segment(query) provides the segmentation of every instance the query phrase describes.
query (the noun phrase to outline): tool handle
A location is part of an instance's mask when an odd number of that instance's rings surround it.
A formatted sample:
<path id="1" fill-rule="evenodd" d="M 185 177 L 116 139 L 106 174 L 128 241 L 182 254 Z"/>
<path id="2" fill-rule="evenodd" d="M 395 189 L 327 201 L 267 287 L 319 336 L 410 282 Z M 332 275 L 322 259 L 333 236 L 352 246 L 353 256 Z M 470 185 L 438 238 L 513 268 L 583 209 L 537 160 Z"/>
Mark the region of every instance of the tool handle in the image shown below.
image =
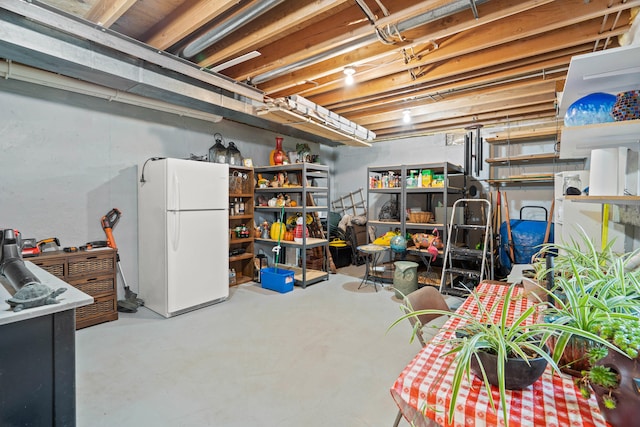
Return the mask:
<path id="1" fill-rule="evenodd" d="M 511 228 L 509 212 L 509 207 L 506 193 L 505 191 L 502 195 L 505 205 L 505 216 L 507 229 L 509 253 L 510 259 L 512 263 L 515 263 L 514 248 L 514 244 L 513 244 Z"/>
<path id="2" fill-rule="evenodd" d="M 104 230 L 105 233 L 107 238 L 107 246 L 109 247 L 117 250 L 116 242 L 115 241 L 114 236 L 113 238 L 112 228 L 108 227 L 105 227 Z"/>

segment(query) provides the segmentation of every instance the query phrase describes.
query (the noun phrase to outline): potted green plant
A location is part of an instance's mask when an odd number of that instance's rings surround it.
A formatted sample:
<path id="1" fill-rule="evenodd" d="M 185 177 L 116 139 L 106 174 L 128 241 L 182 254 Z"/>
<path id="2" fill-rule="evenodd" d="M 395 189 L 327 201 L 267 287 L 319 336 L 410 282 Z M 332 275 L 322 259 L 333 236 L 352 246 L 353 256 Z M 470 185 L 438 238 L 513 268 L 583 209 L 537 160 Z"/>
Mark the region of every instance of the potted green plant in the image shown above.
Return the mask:
<path id="1" fill-rule="evenodd" d="M 640 311 L 640 271 L 638 265 L 639 251 L 617 255 L 611 249 L 612 241 L 599 252 L 583 230 L 581 239 L 564 244 L 553 244 L 545 246 L 542 251 L 546 255 L 557 254 L 552 271 L 554 284 L 548 293 L 552 304 L 544 311 L 545 321 L 571 326 L 594 334 L 607 342 L 609 346 L 568 332 L 561 333 L 550 343 L 554 349 L 553 356 L 563 371 L 575 377 L 575 381 L 586 398 L 594 391 L 605 418 L 611 425 L 628 425 L 629 419 L 636 419 L 640 416 L 637 379 L 640 375 L 638 356 L 640 349 L 640 325 L 638 318 Z M 551 271 L 536 262 L 537 278 L 548 277 Z"/>
<path id="2" fill-rule="evenodd" d="M 544 321 L 571 326 L 585 332 L 594 332 L 597 326 L 617 319 L 637 319 L 640 303 L 640 272 L 628 268 L 628 263 L 637 252 L 619 255 L 611 252 L 611 242 L 601 251 L 597 250 L 583 230 L 581 240 L 573 240 L 567 244 L 546 244 L 534 265 L 537 279 L 542 283 L 544 278 L 549 277 L 550 269 L 544 266 L 543 257 L 555 254 L 553 266 L 553 287 L 546 291 L 550 305 L 543 311 Z M 594 342 L 568 332 L 562 332 L 552 343 L 554 360 L 558 361 L 562 370 L 574 376 L 581 376 L 580 372 L 590 366 L 587 354 Z"/>
<path id="3" fill-rule="evenodd" d="M 495 304 L 491 307 L 485 307 L 476 291 L 472 291 L 470 295 L 474 298 L 479 310 L 479 316 L 463 311 L 452 312 L 434 309 L 420 310 L 409 310 L 392 324 L 390 328 L 413 316 L 430 315 L 445 315 L 459 319 L 459 327 L 445 339 L 433 342 L 434 345 L 449 345 L 450 349 L 444 354 L 454 356 L 447 362 L 454 366 L 451 399 L 447 419 L 452 419 L 455 410 L 457 396 L 464 379 L 469 380 L 472 373 L 482 379 L 492 408 L 496 409 L 490 389 L 492 385 L 498 387 L 501 405 L 505 421 L 508 425 L 508 410 L 506 402 L 506 389 L 524 388 L 536 381 L 542 374 L 547 365 L 551 365 L 554 371 L 560 371 L 549 352 L 546 342 L 562 333 L 577 335 L 611 347 L 613 346 L 591 332 L 581 330 L 570 325 L 545 322 L 537 322 L 539 312 L 546 306 L 545 302 L 534 303 L 517 318 L 508 323 L 508 302 L 515 298 L 514 291 L 516 285 L 511 285 L 505 295 L 503 304 Z M 420 324 L 415 325 L 411 339 L 417 334 Z M 513 381 L 525 378 L 527 381 Z M 500 321 L 492 321 L 496 317 Z"/>
<path id="4" fill-rule="evenodd" d="M 624 426 L 629 425 L 629 420 L 637 419 L 640 414 L 640 319 L 616 319 L 611 321 L 597 325 L 593 330 L 597 335 L 615 345 L 622 352 L 613 352 L 604 347 L 595 346 L 589 350 L 588 355 L 590 367 L 582 371 L 580 377 L 575 380 L 585 399 L 595 392 L 601 411 L 611 426 Z"/>

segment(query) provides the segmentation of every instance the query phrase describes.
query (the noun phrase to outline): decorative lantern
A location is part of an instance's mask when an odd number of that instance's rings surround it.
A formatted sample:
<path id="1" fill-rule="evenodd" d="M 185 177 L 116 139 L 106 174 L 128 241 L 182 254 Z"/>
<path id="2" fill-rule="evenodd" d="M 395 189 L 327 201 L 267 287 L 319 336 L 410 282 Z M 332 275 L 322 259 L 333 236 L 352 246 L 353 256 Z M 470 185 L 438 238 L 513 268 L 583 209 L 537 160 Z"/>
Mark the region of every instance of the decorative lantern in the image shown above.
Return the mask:
<path id="1" fill-rule="evenodd" d="M 239 150 L 236 146 L 234 142 L 230 142 L 226 150 L 226 159 L 228 164 L 234 166 L 242 166 L 243 160 L 242 156 Z"/>
<path id="2" fill-rule="evenodd" d="M 214 134 L 215 143 L 209 150 L 209 162 L 220 163 L 227 163 L 227 148 L 223 145 L 222 140 L 222 135 L 218 133 Z"/>

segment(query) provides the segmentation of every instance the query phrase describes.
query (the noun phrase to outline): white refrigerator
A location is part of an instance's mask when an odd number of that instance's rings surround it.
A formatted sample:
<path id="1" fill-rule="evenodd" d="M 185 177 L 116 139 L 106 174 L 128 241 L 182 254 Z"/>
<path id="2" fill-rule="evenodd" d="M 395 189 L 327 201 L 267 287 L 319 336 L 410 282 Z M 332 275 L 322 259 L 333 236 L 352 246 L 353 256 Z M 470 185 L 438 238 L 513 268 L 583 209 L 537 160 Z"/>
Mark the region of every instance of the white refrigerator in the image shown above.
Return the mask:
<path id="1" fill-rule="evenodd" d="M 227 299 L 229 294 L 228 257 L 229 234 L 228 227 L 228 165 L 198 161 L 168 158 L 147 161 L 141 169 L 138 196 L 138 225 L 139 295 L 145 302 L 145 306 L 165 317 L 170 317 Z"/>

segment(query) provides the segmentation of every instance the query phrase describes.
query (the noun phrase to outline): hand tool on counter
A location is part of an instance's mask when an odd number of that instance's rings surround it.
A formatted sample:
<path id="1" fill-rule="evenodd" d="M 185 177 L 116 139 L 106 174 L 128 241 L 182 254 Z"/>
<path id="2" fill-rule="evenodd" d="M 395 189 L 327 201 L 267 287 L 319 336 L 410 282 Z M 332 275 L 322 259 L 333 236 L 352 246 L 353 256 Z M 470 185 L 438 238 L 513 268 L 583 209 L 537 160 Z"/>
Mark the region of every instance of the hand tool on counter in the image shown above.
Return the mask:
<path id="1" fill-rule="evenodd" d="M 136 312 L 139 307 L 144 305 L 144 301 L 136 296 L 138 295 L 131 290 L 127 284 L 120 262 L 120 257 L 118 252 L 116 252 L 117 270 L 122 279 L 125 292 L 125 300 L 118 300 L 118 311 L 132 313 Z M 107 239 L 107 246 L 117 251 L 117 246 L 113 234 L 113 229 L 119 221 L 121 216 L 121 210 L 114 208 L 101 218 L 101 224 Z"/>
<path id="2" fill-rule="evenodd" d="M 51 251 L 60 249 L 60 240 L 56 237 L 49 237 L 51 238 L 46 238 L 41 240 L 37 242 L 37 246 L 40 252 L 43 252 L 51 250 Z"/>
<path id="3" fill-rule="evenodd" d="M 79 247 L 79 250 L 83 251 L 101 248 L 105 248 L 108 247 L 107 241 L 94 241 L 90 242 L 87 242 L 86 244 Z"/>
<path id="4" fill-rule="evenodd" d="M 22 238 L 22 257 L 36 256 L 40 254 L 40 250 L 37 244 L 37 240 L 34 238 Z"/>

